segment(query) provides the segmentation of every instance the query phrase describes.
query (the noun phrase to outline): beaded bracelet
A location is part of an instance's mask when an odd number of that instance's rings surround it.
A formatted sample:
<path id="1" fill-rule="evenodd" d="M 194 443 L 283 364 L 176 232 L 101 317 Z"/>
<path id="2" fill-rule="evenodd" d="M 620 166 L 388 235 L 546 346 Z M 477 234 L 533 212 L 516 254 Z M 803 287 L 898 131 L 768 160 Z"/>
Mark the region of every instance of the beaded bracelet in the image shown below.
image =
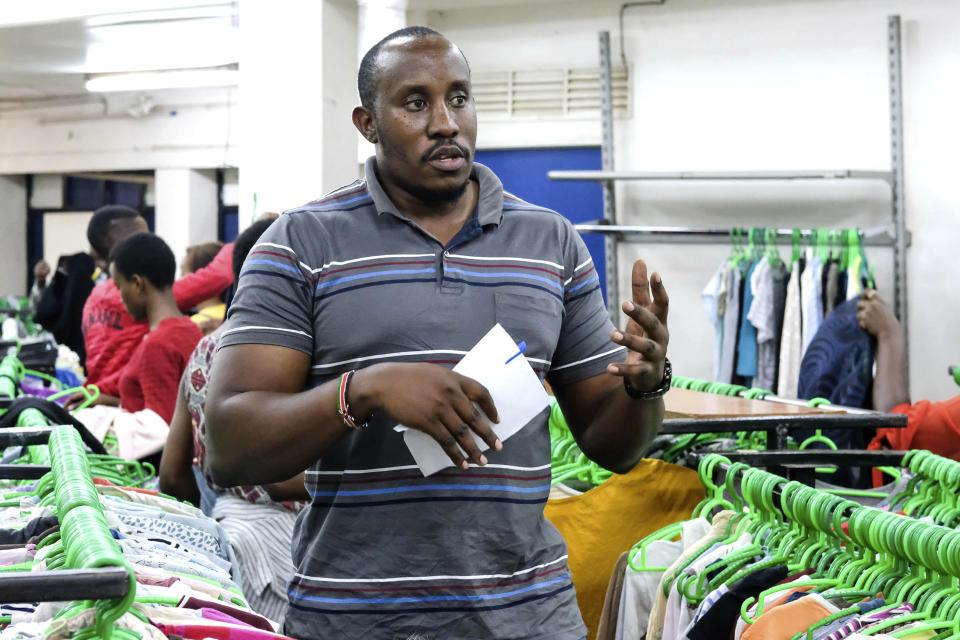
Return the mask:
<path id="1" fill-rule="evenodd" d="M 347 400 L 349 389 L 349 384 L 355 370 L 346 371 L 340 378 L 339 387 L 339 413 L 343 422 L 348 428 L 356 430 L 367 426 L 367 422 L 361 422 L 351 415 L 349 405 Z"/>

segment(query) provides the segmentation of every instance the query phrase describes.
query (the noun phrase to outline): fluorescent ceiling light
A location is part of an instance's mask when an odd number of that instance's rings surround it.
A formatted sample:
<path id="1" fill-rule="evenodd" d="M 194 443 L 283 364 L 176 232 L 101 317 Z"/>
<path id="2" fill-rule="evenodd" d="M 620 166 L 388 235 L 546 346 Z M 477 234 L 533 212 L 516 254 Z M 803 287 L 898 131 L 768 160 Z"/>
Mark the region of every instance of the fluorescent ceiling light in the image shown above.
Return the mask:
<path id="1" fill-rule="evenodd" d="M 120 13 L 99 15 L 86 18 L 85 22 L 88 27 L 98 27 L 136 23 L 218 18 L 234 18 L 237 14 L 236 8 L 227 3 L 223 5 L 206 5 L 197 7 L 175 8 L 163 10 L 147 11 L 131 11 L 127 13 Z"/>
<path id="2" fill-rule="evenodd" d="M 184 69 L 126 73 L 94 74 L 87 75 L 86 90 L 92 92 L 144 91 L 149 90 L 235 86 L 239 83 L 239 71 L 236 64 L 223 67 L 195 69 Z"/>

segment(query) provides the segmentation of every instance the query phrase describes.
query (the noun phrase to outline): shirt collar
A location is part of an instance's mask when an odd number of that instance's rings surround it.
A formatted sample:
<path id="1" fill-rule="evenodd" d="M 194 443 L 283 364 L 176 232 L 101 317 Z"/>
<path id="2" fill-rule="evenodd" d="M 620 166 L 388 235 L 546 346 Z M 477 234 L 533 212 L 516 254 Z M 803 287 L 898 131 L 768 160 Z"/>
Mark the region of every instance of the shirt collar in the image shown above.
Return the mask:
<path id="1" fill-rule="evenodd" d="M 499 225 L 502 219 L 503 211 L 503 187 L 501 182 L 494 172 L 484 165 L 474 162 L 471 177 L 477 181 L 479 186 L 477 209 L 477 219 L 481 226 L 492 224 Z M 379 214 L 389 213 L 401 218 L 407 219 L 395 206 L 387 195 L 377 178 L 375 157 L 371 156 L 365 163 L 365 177 L 369 193 Z"/>

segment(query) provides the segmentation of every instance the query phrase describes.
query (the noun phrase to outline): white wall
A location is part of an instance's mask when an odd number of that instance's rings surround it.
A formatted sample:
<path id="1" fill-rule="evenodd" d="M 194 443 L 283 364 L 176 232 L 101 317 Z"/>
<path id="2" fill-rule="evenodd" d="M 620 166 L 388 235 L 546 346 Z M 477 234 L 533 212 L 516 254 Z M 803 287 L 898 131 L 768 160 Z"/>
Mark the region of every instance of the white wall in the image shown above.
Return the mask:
<path id="1" fill-rule="evenodd" d="M 53 270 L 57 269 L 59 258 L 65 255 L 71 255 L 86 251 L 89 245 L 86 235 L 86 231 L 93 214 L 92 210 L 85 212 L 50 212 L 43 215 L 44 234 L 43 241 L 43 257 Z"/>
<path id="2" fill-rule="evenodd" d="M 616 122 L 616 168 L 644 170 L 735 170 L 858 168 L 890 168 L 887 93 L 886 15 L 903 16 L 907 225 L 914 232 L 909 257 L 911 379 L 914 397 L 946 398 L 958 391 L 946 375 L 947 364 L 960 364 L 960 299 L 954 279 L 960 223 L 960 187 L 954 150 L 960 145 L 960 87 L 950 79 L 960 76 L 960 48 L 954 36 L 960 28 L 960 3 L 934 0 L 670 0 L 664 5 L 626 11 L 624 47 L 633 72 L 633 117 Z M 747 226 L 872 226 L 889 220 L 889 195 L 882 183 L 806 184 L 618 184 L 619 218 L 626 223 L 712 227 Z M 476 70 L 597 65 L 597 31 L 609 29 L 615 58 L 619 56 L 617 14 L 620 3 L 597 0 L 530 7 L 479 8 L 427 13 L 428 22 L 460 45 Z M 662 274 L 671 294 L 671 356 L 678 374 L 709 378 L 712 330 L 700 306 L 699 291 L 729 249 L 725 247 L 632 245 L 624 250 L 620 287 L 627 285 L 629 260 L 642 255 Z M 570 125 L 559 142 L 551 132 L 559 123 L 519 124 L 481 122 L 480 146 L 547 146 L 570 143 Z M 891 298 L 892 252 L 874 249 L 867 252 L 876 265 L 882 295 Z M 579 144 L 599 144 L 600 126 L 578 123 Z"/>
<path id="3" fill-rule="evenodd" d="M 0 253 L 3 257 L 2 268 L 0 268 L 0 296 L 13 294 L 18 295 L 26 294 L 27 261 L 26 250 L 27 210 L 26 180 L 24 176 L 0 176 Z"/>
<path id="4" fill-rule="evenodd" d="M 236 89 L 224 88 L 206 90 L 169 92 L 151 97 L 155 104 L 148 115 L 134 118 L 127 112 L 143 97 L 136 94 L 121 94 L 110 97 L 105 104 L 88 103 L 43 110 L 28 110 L 6 113 L 0 120 L 0 173 L 52 173 L 147 169 L 174 167 L 212 168 L 237 165 Z"/>

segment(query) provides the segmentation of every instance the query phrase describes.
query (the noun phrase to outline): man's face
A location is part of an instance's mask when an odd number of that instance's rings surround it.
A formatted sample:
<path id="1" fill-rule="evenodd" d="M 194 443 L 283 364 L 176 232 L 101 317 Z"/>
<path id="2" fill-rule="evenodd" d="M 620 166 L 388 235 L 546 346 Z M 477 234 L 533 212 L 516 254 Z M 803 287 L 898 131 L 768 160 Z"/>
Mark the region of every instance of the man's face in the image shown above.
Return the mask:
<path id="1" fill-rule="evenodd" d="M 139 322 L 146 319 L 146 293 L 142 276 L 136 275 L 128 279 L 116 269 L 115 265 L 111 264 L 111 273 L 115 284 L 119 290 L 125 307 L 135 321 Z"/>
<path id="2" fill-rule="evenodd" d="M 470 90 L 469 68 L 461 52 L 446 39 L 435 35 L 413 39 L 404 39 L 385 45 L 379 57 L 377 99 L 374 109 L 374 122 L 378 142 L 377 159 L 381 180 L 399 187 L 425 202 L 450 202 L 459 198 L 467 184 L 472 168 L 477 128 L 475 106 Z"/>

